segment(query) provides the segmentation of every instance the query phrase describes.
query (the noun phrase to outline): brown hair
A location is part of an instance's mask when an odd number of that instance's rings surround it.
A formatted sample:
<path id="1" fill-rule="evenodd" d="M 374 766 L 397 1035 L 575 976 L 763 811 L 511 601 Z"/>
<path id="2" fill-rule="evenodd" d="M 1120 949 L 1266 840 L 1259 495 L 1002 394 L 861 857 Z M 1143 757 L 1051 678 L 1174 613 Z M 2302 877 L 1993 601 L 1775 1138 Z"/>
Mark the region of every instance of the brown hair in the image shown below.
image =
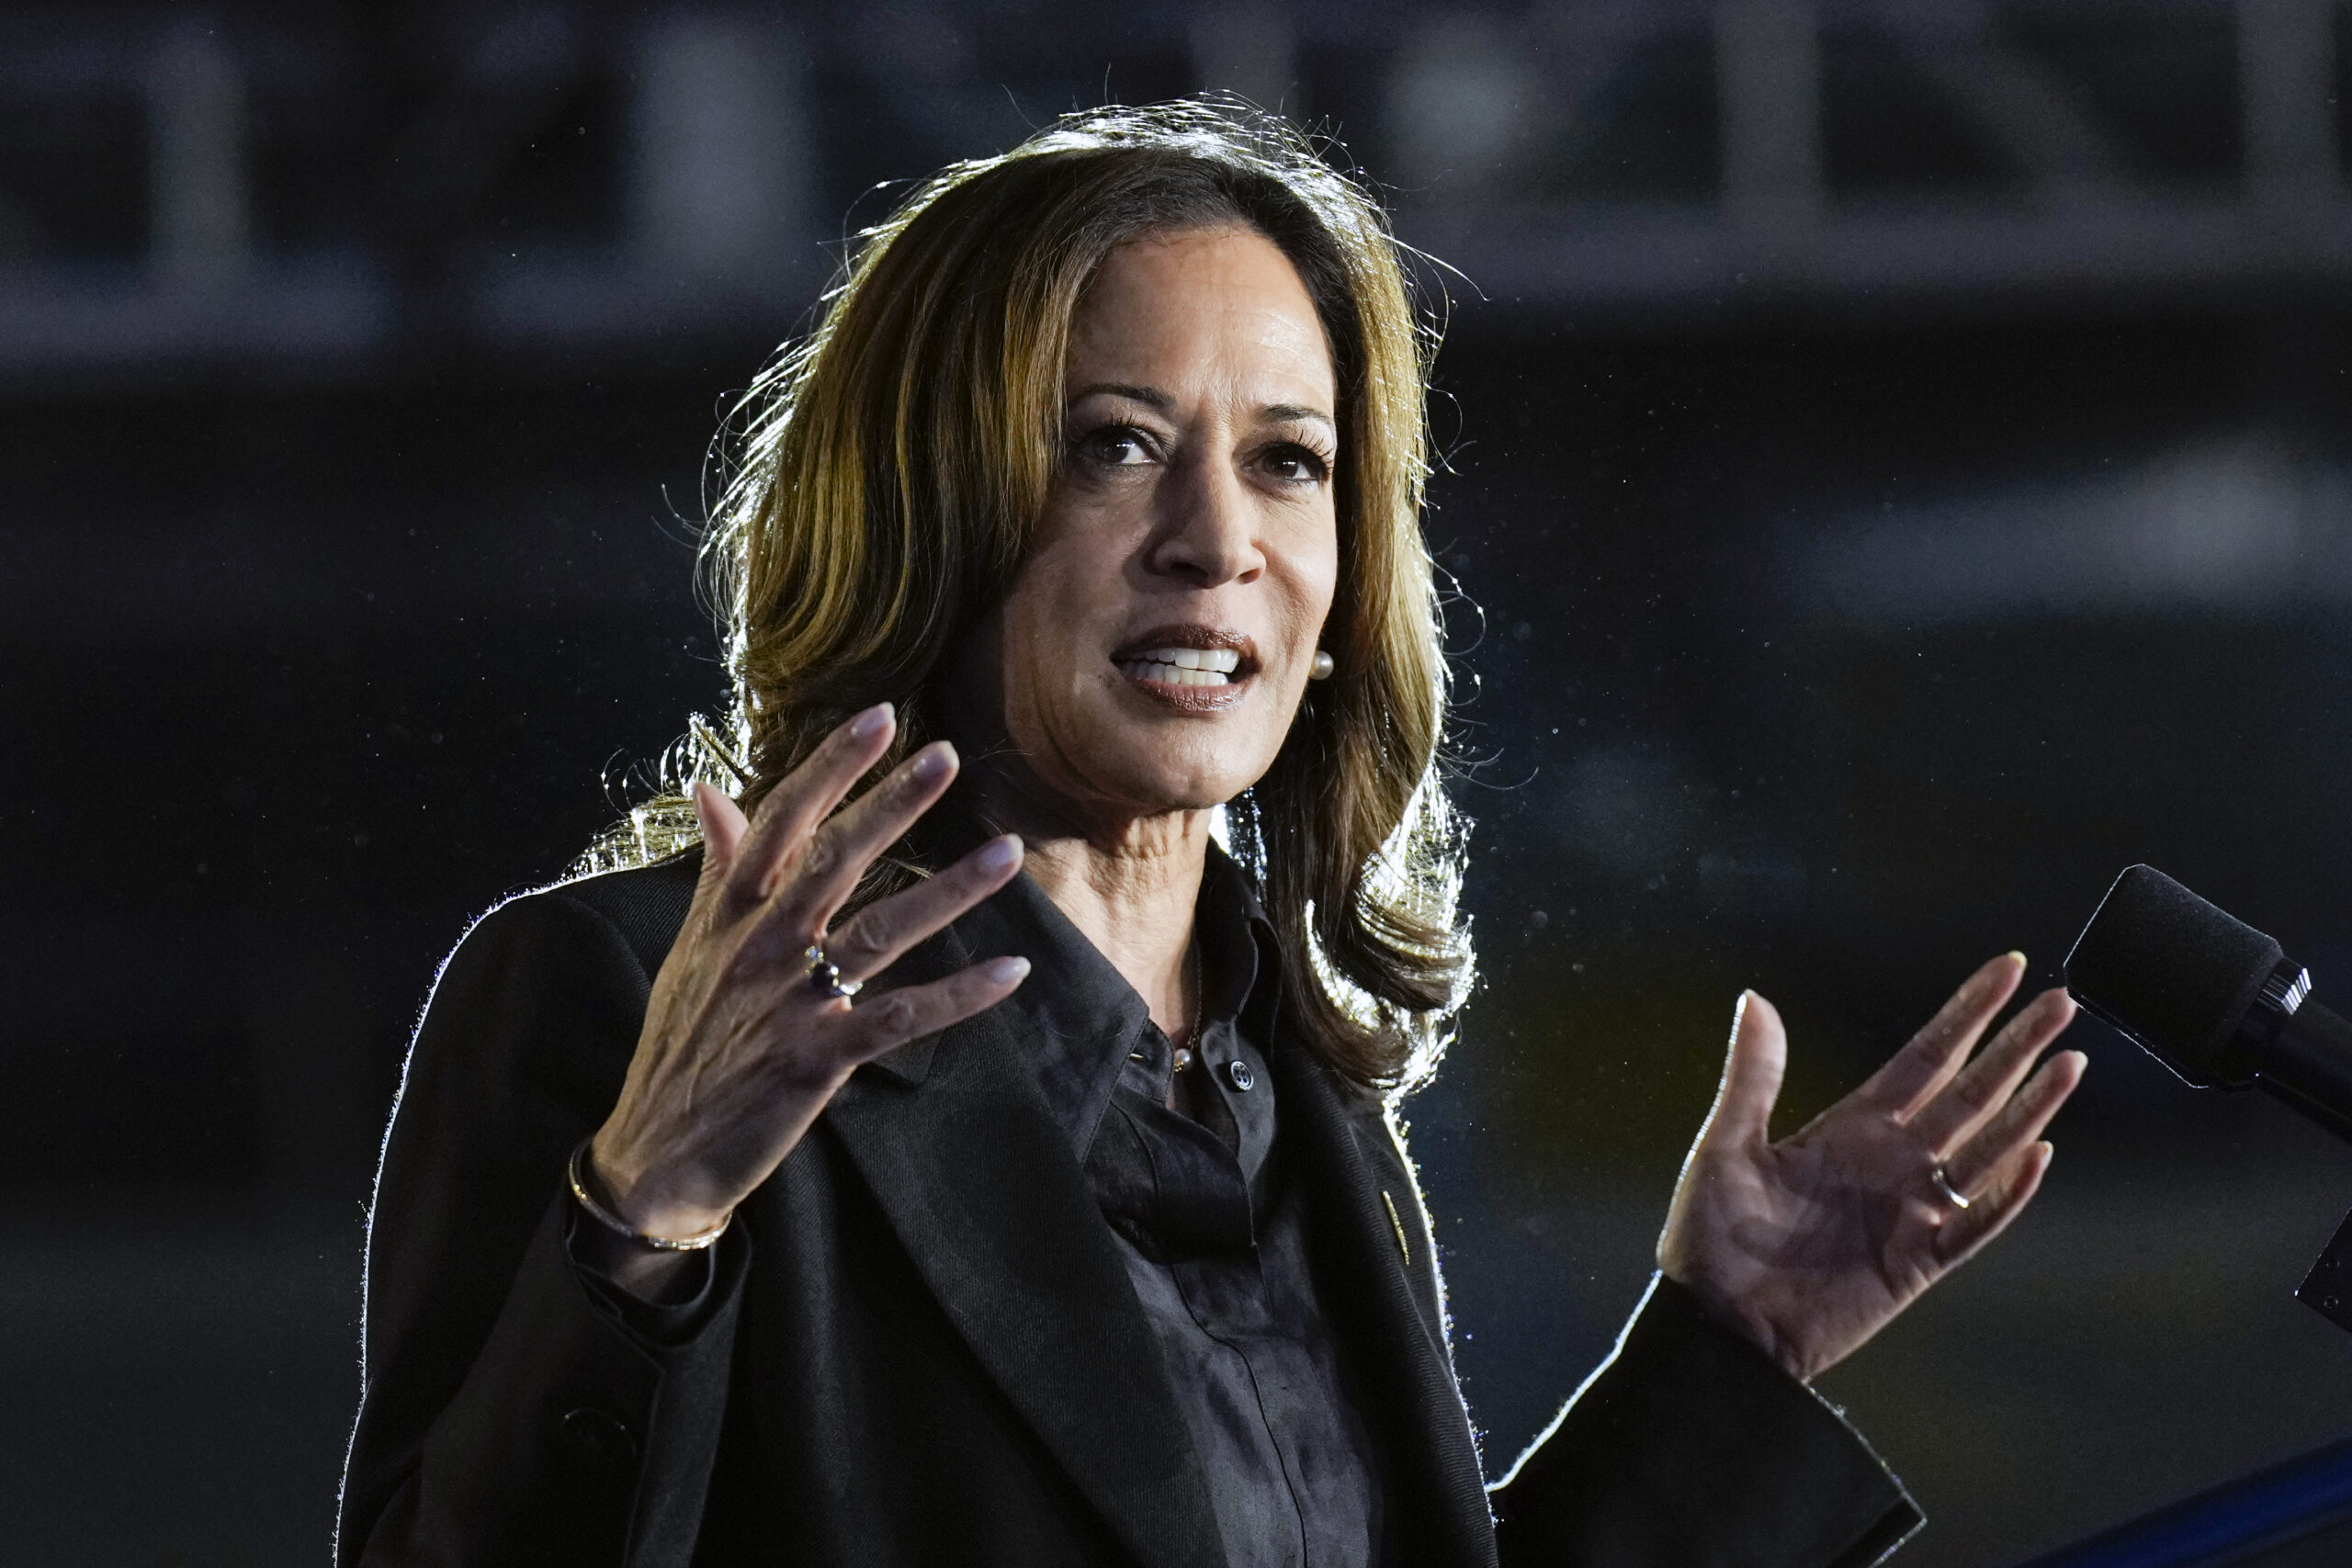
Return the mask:
<path id="1" fill-rule="evenodd" d="M 1323 637 L 1338 672 L 1309 689 L 1299 717 L 1269 773 L 1227 810 L 1235 854 L 1256 874 L 1286 957 L 1284 1012 L 1328 1064 L 1367 1086 L 1407 1086 L 1432 1067 L 1471 971 L 1467 936 L 1455 919 L 1463 837 L 1437 775 L 1447 687 L 1431 570 L 1419 525 L 1427 461 L 1424 333 L 1384 213 L 1285 123 L 1229 101 L 1196 101 L 1070 115 L 1002 156 L 955 164 L 919 186 L 858 243 L 810 335 L 782 352 L 751 389 L 704 544 L 736 694 L 729 745 L 700 726 L 673 755 L 676 774 L 729 783 L 750 806 L 852 713 L 888 698 L 901 715 L 889 766 L 940 732 L 937 678 L 970 627 L 1008 590 L 1061 456 L 1064 360 L 1071 314 L 1092 273 L 1113 247 L 1148 232 L 1235 223 L 1263 232 L 1297 268 L 1333 347 L 1341 427 L 1336 491 L 1343 572 Z M 684 849 L 694 838 L 692 810 L 674 794 L 640 808 L 590 854 L 592 867 L 632 863 Z"/>

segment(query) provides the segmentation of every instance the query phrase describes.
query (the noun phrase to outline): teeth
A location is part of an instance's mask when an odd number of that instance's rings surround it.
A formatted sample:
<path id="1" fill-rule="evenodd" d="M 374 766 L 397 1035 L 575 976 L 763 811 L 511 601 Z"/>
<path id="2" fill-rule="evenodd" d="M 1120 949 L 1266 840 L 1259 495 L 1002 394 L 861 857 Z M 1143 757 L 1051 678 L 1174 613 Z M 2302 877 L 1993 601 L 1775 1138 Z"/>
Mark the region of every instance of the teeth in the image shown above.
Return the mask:
<path id="1" fill-rule="evenodd" d="M 1239 656 L 1234 649 L 1217 649 L 1167 648 L 1148 650 L 1137 656 L 1135 661 L 1172 665 L 1181 669 L 1204 671 L 1230 674 L 1238 669 Z"/>
<path id="2" fill-rule="evenodd" d="M 1216 686 L 1227 684 L 1239 668 L 1240 657 L 1237 650 L 1224 649 L 1170 648 L 1149 649 L 1118 664 L 1123 673 L 1134 679 L 1185 686 Z"/>
<path id="3" fill-rule="evenodd" d="M 1124 662 L 1119 667 L 1124 673 L 1134 679 L 1187 686 L 1220 686 L 1230 683 L 1229 671 L 1183 666 L 1157 651 L 1142 658 Z M 1204 659 L 1216 656 L 1204 653 Z"/>

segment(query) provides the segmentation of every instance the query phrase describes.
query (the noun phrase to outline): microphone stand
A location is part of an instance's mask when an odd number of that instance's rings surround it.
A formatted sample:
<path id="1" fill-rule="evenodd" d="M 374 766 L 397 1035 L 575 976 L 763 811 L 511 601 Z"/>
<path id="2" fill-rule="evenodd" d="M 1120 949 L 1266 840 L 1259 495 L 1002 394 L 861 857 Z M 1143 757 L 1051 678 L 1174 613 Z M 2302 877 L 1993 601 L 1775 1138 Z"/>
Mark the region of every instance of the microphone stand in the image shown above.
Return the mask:
<path id="1" fill-rule="evenodd" d="M 2325 1007 L 2305 1003 L 2311 988 L 2310 972 L 2284 960 L 2251 1011 L 2249 1026 L 2256 1031 L 2261 1051 L 2256 1077 L 2260 1086 L 2337 1138 L 2352 1143 L 2352 1122 L 2342 1107 L 2352 1105 L 2352 1023 Z M 2352 1333 L 2352 1212 L 2348 1212 L 2294 1293 L 2296 1299 L 2341 1329 Z"/>

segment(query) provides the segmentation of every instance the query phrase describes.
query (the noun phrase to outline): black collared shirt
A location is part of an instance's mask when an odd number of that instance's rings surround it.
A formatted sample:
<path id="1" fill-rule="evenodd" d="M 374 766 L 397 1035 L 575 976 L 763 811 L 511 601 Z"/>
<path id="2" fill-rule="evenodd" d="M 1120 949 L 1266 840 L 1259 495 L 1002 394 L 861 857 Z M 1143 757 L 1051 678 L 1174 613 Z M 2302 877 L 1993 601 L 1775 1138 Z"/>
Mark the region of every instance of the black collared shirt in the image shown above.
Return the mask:
<path id="1" fill-rule="evenodd" d="M 1003 1007 L 1017 1032 L 1035 1043 L 1034 1066 L 1046 1100 L 1091 1181 L 1106 1224 L 1152 1329 L 1210 1487 L 1228 1562 L 1239 1568 L 1365 1568 L 1384 1562 L 1382 1501 L 1374 1444 L 1350 1393 L 1310 1269 L 1303 1198 L 1283 1167 L 1272 1074 L 1245 1019 L 1262 1033 L 1272 1029 L 1280 981 L 1272 933 L 1233 862 L 1212 850 L 1195 916 L 1203 960 L 1201 1020 L 1187 1076 L 1202 1077 L 1174 1098 L 1196 1115 L 1170 1109 L 1173 1052 L 1139 996 L 1024 874 L 958 924 L 975 953 L 1018 953 L 1032 958 L 1033 973 Z"/>

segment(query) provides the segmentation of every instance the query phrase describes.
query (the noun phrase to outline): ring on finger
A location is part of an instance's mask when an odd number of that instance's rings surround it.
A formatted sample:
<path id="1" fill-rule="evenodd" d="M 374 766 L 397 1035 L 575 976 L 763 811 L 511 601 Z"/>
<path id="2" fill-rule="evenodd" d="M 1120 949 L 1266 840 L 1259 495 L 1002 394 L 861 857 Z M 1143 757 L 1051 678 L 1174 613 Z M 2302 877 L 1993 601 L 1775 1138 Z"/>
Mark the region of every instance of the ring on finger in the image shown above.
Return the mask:
<path id="1" fill-rule="evenodd" d="M 806 975 L 812 985 L 820 994 L 830 998 L 852 999 L 862 988 L 863 982 L 842 979 L 839 968 L 829 960 L 821 942 L 813 942 L 804 951 L 807 961 Z"/>
<path id="2" fill-rule="evenodd" d="M 1928 1173 L 1930 1182 L 1943 1198 L 1956 1209 L 1965 1211 L 1971 1207 L 1971 1200 L 1957 1190 L 1951 1182 L 1945 1166 L 1939 1162 L 1934 1165 Z"/>

